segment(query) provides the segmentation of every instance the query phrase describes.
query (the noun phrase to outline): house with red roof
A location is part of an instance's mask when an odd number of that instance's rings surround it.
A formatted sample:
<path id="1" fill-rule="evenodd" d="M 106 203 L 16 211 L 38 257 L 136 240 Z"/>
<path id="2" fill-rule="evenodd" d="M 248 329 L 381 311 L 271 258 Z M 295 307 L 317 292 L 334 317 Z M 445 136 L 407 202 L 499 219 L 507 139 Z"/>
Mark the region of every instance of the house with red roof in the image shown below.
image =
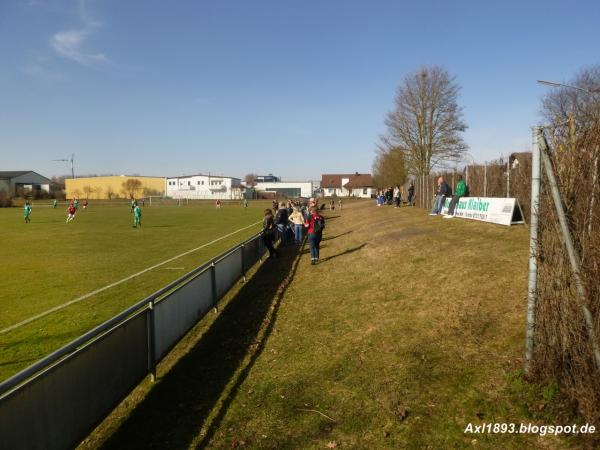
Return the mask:
<path id="1" fill-rule="evenodd" d="M 330 197 L 334 196 L 343 197 L 370 198 L 376 193 L 373 179 L 371 174 L 361 174 L 356 172 L 353 174 L 323 174 L 321 180 L 321 192 L 324 197 Z"/>

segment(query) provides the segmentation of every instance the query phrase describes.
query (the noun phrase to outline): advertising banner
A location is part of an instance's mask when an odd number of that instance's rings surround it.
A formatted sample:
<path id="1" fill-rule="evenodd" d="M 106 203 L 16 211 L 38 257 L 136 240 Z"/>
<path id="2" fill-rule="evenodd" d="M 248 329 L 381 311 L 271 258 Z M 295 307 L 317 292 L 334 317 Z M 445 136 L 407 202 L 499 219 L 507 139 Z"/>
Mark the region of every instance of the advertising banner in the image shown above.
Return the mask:
<path id="1" fill-rule="evenodd" d="M 459 201 L 455 209 L 455 216 L 463 218 L 493 223 L 510 226 L 512 224 L 523 224 L 524 220 L 521 208 L 516 198 L 496 198 L 474 197 L 462 197 Z M 451 199 L 446 197 L 442 211 L 443 215 L 447 215 L 449 206 Z"/>

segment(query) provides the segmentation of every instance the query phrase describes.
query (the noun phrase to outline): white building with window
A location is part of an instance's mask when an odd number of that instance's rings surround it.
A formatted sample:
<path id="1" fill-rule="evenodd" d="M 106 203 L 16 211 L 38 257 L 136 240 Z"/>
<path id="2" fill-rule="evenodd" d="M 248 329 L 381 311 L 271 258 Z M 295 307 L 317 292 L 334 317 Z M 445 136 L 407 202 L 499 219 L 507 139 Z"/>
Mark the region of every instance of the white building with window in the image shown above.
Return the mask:
<path id="1" fill-rule="evenodd" d="M 178 177 L 170 177 L 166 179 L 166 197 L 182 199 L 242 199 L 241 179 L 237 178 L 222 176 L 198 174 Z"/>
<path id="2" fill-rule="evenodd" d="M 312 181 L 279 181 L 275 182 L 258 182 L 253 186 L 256 191 L 261 192 L 274 192 L 277 197 L 297 198 L 301 197 L 308 198 L 312 197 L 314 193 L 314 185 Z"/>
<path id="3" fill-rule="evenodd" d="M 371 198 L 376 192 L 373 179 L 370 174 L 360 174 L 357 172 L 353 174 L 323 174 L 320 185 L 323 198 L 335 196 L 344 197 Z"/>

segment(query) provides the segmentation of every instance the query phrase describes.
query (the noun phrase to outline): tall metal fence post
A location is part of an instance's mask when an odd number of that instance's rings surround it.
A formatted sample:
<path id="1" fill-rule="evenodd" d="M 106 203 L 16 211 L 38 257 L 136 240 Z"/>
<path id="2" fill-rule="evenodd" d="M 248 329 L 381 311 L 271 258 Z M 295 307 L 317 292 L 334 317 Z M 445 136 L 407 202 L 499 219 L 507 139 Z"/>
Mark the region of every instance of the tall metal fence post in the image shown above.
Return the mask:
<path id="1" fill-rule="evenodd" d="M 483 192 L 484 190 L 484 197 L 487 197 L 487 161 L 485 161 L 484 166 L 484 187 Z"/>
<path id="2" fill-rule="evenodd" d="M 507 175 L 506 194 L 506 198 L 509 198 L 510 196 L 510 156 L 509 154 L 507 161 L 507 169 L 506 173 Z"/>
<path id="3" fill-rule="evenodd" d="M 245 246 L 243 243 L 241 246 L 241 261 L 242 273 L 242 277 L 244 284 L 246 281 L 246 273 L 245 254 Z"/>
<path id="4" fill-rule="evenodd" d="M 532 169 L 531 202 L 530 237 L 529 270 L 528 279 L 527 327 L 526 330 L 526 360 L 525 365 L 526 371 L 530 370 L 531 362 L 533 354 L 535 325 L 535 319 L 537 296 L 537 281 L 538 271 L 537 266 L 538 244 L 538 218 L 540 199 L 541 169 L 539 138 L 543 131 L 543 127 L 533 127 L 532 132 Z"/>
<path id="5" fill-rule="evenodd" d="M 211 265 L 211 280 L 212 300 L 214 312 L 217 312 L 217 293 L 216 272 L 216 266 L 214 262 L 212 262 Z"/>
<path id="6" fill-rule="evenodd" d="M 567 251 L 573 278 L 586 325 L 587 332 L 595 361 L 597 370 L 600 371 L 600 350 L 597 340 L 595 330 L 595 322 L 591 312 L 587 306 L 586 301 L 586 293 L 581 279 L 580 268 L 580 259 L 572 239 L 559 190 L 548 151 L 548 146 L 544 136 L 542 134 L 540 143 L 541 147 L 540 151 L 541 157 L 551 190 L 554 204 L 559 221 L 562 239 Z"/>
<path id="7" fill-rule="evenodd" d="M 155 344 L 156 337 L 155 334 L 155 319 L 154 300 L 151 300 L 148 304 L 148 323 L 147 327 L 148 333 L 147 332 L 148 344 L 148 370 L 150 377 L 151 382 L 155 382 L 156 378 Z"/>

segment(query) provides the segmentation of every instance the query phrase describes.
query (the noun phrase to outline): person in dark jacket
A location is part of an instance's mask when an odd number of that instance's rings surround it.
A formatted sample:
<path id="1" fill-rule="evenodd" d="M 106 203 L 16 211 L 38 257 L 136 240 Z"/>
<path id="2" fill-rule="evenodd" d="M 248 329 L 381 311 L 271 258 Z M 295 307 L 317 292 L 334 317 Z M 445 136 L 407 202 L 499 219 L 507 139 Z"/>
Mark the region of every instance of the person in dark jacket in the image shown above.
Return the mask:
<path id="1" fill-rule="evenodd" d="M 311 258 L 311 264 L 316 265 L 319 259 L 320 243 L 322 239 L 322 235 L 325 224 L 325 219 L 318 213 L 317 209 L 313 207 L 310 211 L 310 216 L 304 225 L 307 229 Z"/>
<path id="2" fill-rule="evenodd" d="M 411 182 L 408 188 L 408 201 L 409 205 L 414 206 L 414 201 L 415 191 L 414 184 Z"/>
<path id="3" fill-rule="evenodd" d="M 268 249 L 270 257 L 276 257 L 278 253 L 273 244 L 275 237 L 277 229 L 273 218 L 273 214 L 271 209 L 266 209 L 264 214 L 263 225 L 263 230 L 262 239 L 265 246 Z"/>
<path id="4" fill-rule="evenodd" d="M 467 187 L 465 182 L 463 179 L 462 175 L 458 174 L 458 182 L 456 186 L 455 192 L 450 203 L 448 211 L 448 215 L 444 216 L 444 220 L 445 219 L 453 218 L 455 213 L 455 209 L 461 197 L 465 196 L 467 191 Z"/>
<path id="5" fill-rule="evenodd" d="M 287 242 L 287 233 L 289 214 L 288 216 L 288 211 L 285 204 L 282 202 L 276 214 L 275 219 L 275 223 L 279 232 L 281 243 L 281 245 L 285 245 Z"/>

